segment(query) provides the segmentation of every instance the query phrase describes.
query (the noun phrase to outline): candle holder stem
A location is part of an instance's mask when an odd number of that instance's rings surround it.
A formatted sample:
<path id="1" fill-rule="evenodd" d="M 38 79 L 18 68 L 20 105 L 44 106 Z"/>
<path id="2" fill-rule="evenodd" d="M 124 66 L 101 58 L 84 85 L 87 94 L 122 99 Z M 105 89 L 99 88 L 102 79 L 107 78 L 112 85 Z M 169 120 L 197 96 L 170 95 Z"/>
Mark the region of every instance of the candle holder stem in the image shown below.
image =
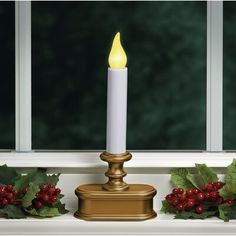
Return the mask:
<path id="1" fill-rule="evenodd" d="M 132 155 L 128 152 L 121 154 L 111 154 L 107 152 L 103 152 L 100 156 L 101 160 L 108 162 L 108 170 L 105 174 L 109 179 L 107 183 L 103 185 L 103 189 L 107 190 L 108 191 L 123 191 L 128 189 L 129 187 L 129 185 L 123 181 L 123 178 L 128 174 L 123 170 L 123 166 L 124 162 L 129 161 L 132 157 Z"/>

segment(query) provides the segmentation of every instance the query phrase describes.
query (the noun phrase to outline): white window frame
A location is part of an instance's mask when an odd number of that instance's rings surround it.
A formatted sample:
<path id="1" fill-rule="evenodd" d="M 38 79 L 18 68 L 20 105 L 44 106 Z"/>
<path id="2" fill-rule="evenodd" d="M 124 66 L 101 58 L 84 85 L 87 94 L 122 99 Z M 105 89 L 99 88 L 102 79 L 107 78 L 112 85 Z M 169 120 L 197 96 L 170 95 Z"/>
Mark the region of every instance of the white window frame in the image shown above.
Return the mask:
<path id="1" fill-rule="evenodd" d="M 15 148 L 17 152 L 24 152 L 31 151 L 31 1 L 19 1 L 15 3 L 15 125 L 16 129 L 15 134 Z"/>
<path id="2" fill-rule="evenodd" d="M 222 147 L 222 112 L 223 108 L 222 102 L 223 98 L 222 94 L 223 86 L 222 62 L 223 52 L 223 1 L 208 1 L 207 4 L 207 125 L 207 144 L 206 151 L 192 152 L 172 152 L 167 150 L 166 152 L 154 151 L 136 151 L 132 152 L 136 159 L 127 164 L 128 167 L 165 167 L 163 168 L 182 166 L 193 166 L 196 161 L 206 162 L 209 166 L 218 167 L 226 166 L 232 159 L 236 153 L 224 153 Z M 63 152 L 55 151 L 49 151 L 45 152 L 39 151 L 33 151 L 31 147 L 31 1 L 17 1 L 15 10 L 16 34 L 16 150 L 8 153 L 0 153 L 0 162 L 8 163 L 9 165 L 19 167 L 33 167 L 37 166 L 48 167 L 96 167 L 105 165 L 98 159 L 99 151 L 80 152 L 70 151 Z"/>
<path id="3" fill-rule="evenodd" d="M 216 152 L 221 152 L 223 149 L 223 85 L 223 1 L 208 1 L 207 4 L 207 147 L 207 151 Z"/>

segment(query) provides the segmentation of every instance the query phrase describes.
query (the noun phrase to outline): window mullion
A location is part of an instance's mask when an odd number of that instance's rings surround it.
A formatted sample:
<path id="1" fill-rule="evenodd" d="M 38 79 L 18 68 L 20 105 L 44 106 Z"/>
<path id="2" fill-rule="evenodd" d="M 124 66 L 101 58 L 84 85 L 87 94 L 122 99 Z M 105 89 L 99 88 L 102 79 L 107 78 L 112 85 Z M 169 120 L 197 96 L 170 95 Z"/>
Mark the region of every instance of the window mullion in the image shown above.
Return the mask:
<path id="1" fill-rule="evenodd" d="M 16 122 L 16 151 L 25 152 L 31 151 L 31 1 L 16 1 L 15 4 L 15 92 Z"/>
<path id="2" fill-rule="evenodd" d="M 207 151 L 222 151 L 223 147 L 222 141 L 223 137 L 223 86 L 223 1 L 208 1 L 207 4 Z"/>

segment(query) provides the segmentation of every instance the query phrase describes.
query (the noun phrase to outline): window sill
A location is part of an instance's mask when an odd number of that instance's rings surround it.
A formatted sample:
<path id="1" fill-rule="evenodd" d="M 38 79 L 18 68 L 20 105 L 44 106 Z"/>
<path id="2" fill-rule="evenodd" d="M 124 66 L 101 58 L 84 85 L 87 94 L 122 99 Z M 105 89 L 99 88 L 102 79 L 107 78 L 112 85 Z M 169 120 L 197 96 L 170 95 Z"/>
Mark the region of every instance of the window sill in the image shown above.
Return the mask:
<path id="1" fill-rule="evenodd" d="M 88 222 L 77 219 L 73 217 L 73 213 L 77 207 L 78 200 L 74 194 L 74 190 L 78 185 L 86 183 L 104 183 L 105 179 L 103 171 L 94 171 L 94 168 L 107 168 L 106 164 L 99 159 L 100 152 L 34 152 L 28 153 L 2 152 L 0 155 L 0 165 L 5 164 L 12 166 L 21 168 L 44 167 L 57 168 L 52 171 L 58 172 L 59 167 L 61 174 L 59 184 L 65 195 L 65 202 L 68 208 L 73 209 L 70 213 L 62 216 L 49 219 L 41 219 L 31 218 L 19 220 L 12 220 L 0 219 L 0 235 L 101 235 L 183 235 L 235 235 L 236 227 L 236 220 L 225 223 L 218 219 L 196 220 L 174 220 L 172 215 L 167 215 L 161 214 L 156 218 L 151 220 L 140 222 Z M 134 168 L 135 171 L 130 170 L 126 180 L 129 183 L 146 183 L 154 186 L 159 191 L 154 200 L 154 209 L 160 209 L 161 201 L 167 193 L 169 193 L 171 187 L 169 183 L 170 178 L 168 169 L 174 167 L 193 167 L 196 162 L 201 163 L 205 163 L 209 166 L 214 167 L 224 167 L 230 164 L 236 153 L 228 153 L 184 152 L 180 153 L 166 152 L 132 152 L 134 158 L 125 164 L 126 167 Z M 159 172 L 155 170 L 151 172 L 152 168 L 163 168 L 164 171 Z M 145 176 L 141 173 L 140 168 L 146 168 L 144 172 Z M 89 171 L 82 172 L 83 167 Z M 80 171 L 73 169 L 81 167 Z"/>
<path id="2" fill-rule="evenodd" d="M 144 235 L 222 235 L 235 235 L 236 225 L 236 219 L 226 223 L 218 219 L 196 220 L 174 220 L 173 216 L 160 214 L 157 218 L 151 220 L 139 222 L 110 222 L 106 221 L 102 222 L 91 222 L 75 219 L 72 213 L 67 214 L 59 217 L 44 219 L 37 219 L 33 218 L 18 220 L 10 220 L 0 219 L 0 229 L 1 227 L 0 235 L 73 235 Z"/>
<path id="3" fill-rule="evenodd" d="M 16 167 L 38 167 L 69 168 L 93 168 L 104 167 L 107 165 L 99 159 L 100 152 L 58 152 L 31 152 L 27 153 L 7 152 L 0 152 L 0 165 L 5 164 L 9 166 Z M 133 156 L 132 160 L 126 163 L 124 167 L 131 168 L 162 168 L 185 167 L 194 167 L 195 163 L 206 163 L 210 167 L 225 167 L 231 163 L 232 159 L 236 157 L 236 153 L 234 152 L 229 153 L 225 152 L 216 153 L 204 152 L 140 152 L 135 151 L 131 153 Z"/>

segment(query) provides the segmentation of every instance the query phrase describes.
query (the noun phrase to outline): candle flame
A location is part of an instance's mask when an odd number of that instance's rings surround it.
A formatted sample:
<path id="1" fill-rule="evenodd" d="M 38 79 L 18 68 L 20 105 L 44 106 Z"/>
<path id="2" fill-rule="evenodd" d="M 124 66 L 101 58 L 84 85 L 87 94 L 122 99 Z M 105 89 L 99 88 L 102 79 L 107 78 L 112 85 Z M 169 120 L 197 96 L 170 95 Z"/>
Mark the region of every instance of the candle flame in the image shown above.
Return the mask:
<path id="1" fill-rule="evenodd" d="M 127 57 L 125 52 L 121 44 L 120 39 L 120 33 L 118 32 L 115 36 L 113 40 L 112 47 L 109 56 L 108 61 L 110 68 L 115 69 L 121 69 L 125 68 L 125 67 L 127 63 Z"/>

